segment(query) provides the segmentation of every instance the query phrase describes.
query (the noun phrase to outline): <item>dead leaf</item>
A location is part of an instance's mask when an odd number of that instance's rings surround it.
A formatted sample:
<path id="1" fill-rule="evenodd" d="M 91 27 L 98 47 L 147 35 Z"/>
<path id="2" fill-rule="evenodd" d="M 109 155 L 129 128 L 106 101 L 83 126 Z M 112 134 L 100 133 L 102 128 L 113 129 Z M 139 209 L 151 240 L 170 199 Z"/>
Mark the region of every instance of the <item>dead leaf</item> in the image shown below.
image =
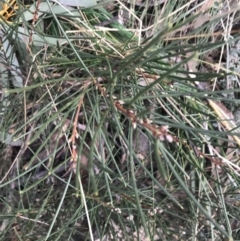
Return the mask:
<path id="1" fill-rule="evenodd" d="M 219 118 L 219 122 L 226 128 L 226 130 L 230 131 L 237 128 L 236 122 L 235 122 L 233 113 L 229 110 L 220 102 L 218 102 L 208 99 L 208 102 L 209 104 L 212 108 L 218 117 Z M 234 135 L 232 136 L 240 147 L 240 139 L 238 136 Z"/>

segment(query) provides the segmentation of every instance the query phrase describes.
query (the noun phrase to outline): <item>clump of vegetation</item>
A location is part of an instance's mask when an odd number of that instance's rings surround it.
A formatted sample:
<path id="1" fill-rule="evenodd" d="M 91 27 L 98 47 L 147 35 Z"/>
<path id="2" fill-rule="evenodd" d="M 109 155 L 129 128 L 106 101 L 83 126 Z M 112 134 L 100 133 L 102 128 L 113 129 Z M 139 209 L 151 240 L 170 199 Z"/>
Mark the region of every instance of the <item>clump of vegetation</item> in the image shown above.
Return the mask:
<path id="1" fill-rule="evenodd" d="M 237 27 L 239 23 L 239 7 L 232 0 L 228 3 L 217 1 L 172 1 L 168 0 L 148 1 L 72 1 L 68 4 L 65 0 L 27 2 L 14 0 L 1 3 L 1 75 L 0 138 L 1 166 L 0 171 L 1 203 L 1 214 L 0 235 L 3 240 L 192 240 L 239 240 L 239 166 L 239 88 Z"/>

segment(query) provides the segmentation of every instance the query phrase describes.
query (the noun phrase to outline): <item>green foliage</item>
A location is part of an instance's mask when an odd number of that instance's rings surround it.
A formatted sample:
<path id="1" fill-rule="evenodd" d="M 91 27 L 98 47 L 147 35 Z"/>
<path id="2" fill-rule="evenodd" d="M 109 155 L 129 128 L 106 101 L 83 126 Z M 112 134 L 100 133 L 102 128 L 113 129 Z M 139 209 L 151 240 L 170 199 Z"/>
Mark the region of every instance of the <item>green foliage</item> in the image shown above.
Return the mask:
<path id="1" fill-rule="evenodd" d="M 209 57 L 210 53 L 221 60 L 222 51 L 228 47 L 232 36 L 221 37 L 220 23 L 227 20 L 232 10 L 225 10 L 224 6 L 205 6 L 199 1 L 192 5 L 185 1 L 157 1 L 155 5 L 148 1 L 149 5 L 122 1 L 105 3 L 76 7 L 76 2 L 71 6 L 64 6 L 57 2 L 37 1 L 32 5 L 20 5 L 12 22 L 1 21 L 2 48 L 0 65 L 1 75 L 0 137 L 1 166 L 0 170 L 1 206 L 1 240 L 189 240 L 231 240 L 239 238 L 237 222 L 239 197 L 238 158 L 238 127 L 226 109 L 238 105 L 238 98 L 228 98 L 232 90 L 227 87 L 214 88 L 229 74 L 229 69 L 223 67 L 215 71 Z M 109 22 L 122 7 L 128 17 L 123 24 L 117 21 Z"/>

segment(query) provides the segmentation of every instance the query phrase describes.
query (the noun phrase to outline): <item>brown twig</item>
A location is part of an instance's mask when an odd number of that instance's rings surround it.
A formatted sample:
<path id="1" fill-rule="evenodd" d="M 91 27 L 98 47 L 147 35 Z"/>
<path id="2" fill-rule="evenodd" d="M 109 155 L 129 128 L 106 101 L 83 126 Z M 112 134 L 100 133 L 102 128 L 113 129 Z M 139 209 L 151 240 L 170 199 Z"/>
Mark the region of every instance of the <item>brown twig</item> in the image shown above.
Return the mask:
<path id="1" fill-rule="evenodd" d="M 34 12 L 32 23 L 32 27 L 34 30 L 37 21 L 38 19 L 38 14 L 39 8 L 41 1 L 42 0 L 37 0 L 36 7 L 35 11 Z M 30 33 L 29 37 L 29 41 L 28 45 L 30 46 L 32 44 L 33 38 L 33 31 L 34 33 L 33 29 Z"/>
<path id="2" fill-rule="evenodd" d="M 69 141 L 71 144 L 71 156 L 72 154 L 71 162 L 72 162 L 69 168 L 65 174 L 63 175 L 66 176 L 70 171 L 74 170 L 74 172 L 76 171 L 78 156 L 78 154 L 76 150 L 77 147 L 76 142 L 76 138 L 80 137 L 79 136 L 79 134 L 77 130 L 78 120 L 78 119 L 82 104 L 83 104 L 84 94 L 80 97 L 80 98 L 75 115 L 74 121 L 73 124 L 72 134 Z M 87 81 L 83 86 L 82 88 L 83 90 L 86 89 L 91 82 L 89 81 Z"/>
<path id="3" fill-rule="evenodd" d="M 159 138 L 162 141 L 167 140 L 168 142 L 172 142 L 174 139 L 172 135 L 168 133 L 168 127 L 167 125 L 163 126 L 158 126 L 154 124 L 151 123 L 152 121 L 148 119 L 144 118 L 145 119 L 138 118 L 135 112 L 132 110 L 125 109 L 122 104 L 124 103 L 121 101 L 115 101 L 115 107 L 122 113 L 128 117 L 131 121 L 135 129 L 137 124 L 141 125 L 150 131 L 155 138 Z"/>

